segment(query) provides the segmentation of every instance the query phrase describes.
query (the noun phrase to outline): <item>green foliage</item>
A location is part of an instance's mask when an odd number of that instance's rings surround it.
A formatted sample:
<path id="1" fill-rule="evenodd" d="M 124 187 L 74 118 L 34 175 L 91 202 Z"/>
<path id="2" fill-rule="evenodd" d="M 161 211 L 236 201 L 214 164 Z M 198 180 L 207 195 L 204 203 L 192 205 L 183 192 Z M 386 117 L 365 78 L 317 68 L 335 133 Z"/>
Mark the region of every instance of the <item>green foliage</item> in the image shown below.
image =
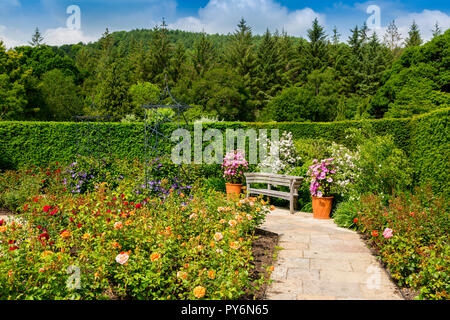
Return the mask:
<path id="1" fill-rule="evenodd" d="M 170 192 L 163 202 L 158 198 L 148 198 L 138 203 L 123 193 L 111 191 L 102 182 L 94 192 L 76 196 L 65 193 L 34 195 L 25 206 L 21 217 L 26 221 L 0 221 L 0 283 L 0 299 L 30 300 L 39 299 L 83 299 L 87 300 L 110 299 L 170 300 L 201 299 L 237 299 L 246 293 L 252 294 L 251 262 L 252 258 L 251 245 L 255 228 L 264 221 L 269 208 L 256 198 L 252 204 L 246 199 L 239 202 L 228 201 L 224 195 L 210 190 L 194 189 L 190 198 L 180 192 Z"/>
<path id="2" fill-rule="evenodd" d="M 131 86 L 129 90 L 129 94 L 131 98 L 133 110 L 133 114 L 137 116 L 142 116 L 143 112 L 140 107 L 151 103 L 157 100 L 157 99 L 161 93 L 160 89 L 155 85 L 151 83 L 147 82 L 139 82 Z"/>
<path id="3" fill-rule="evenodd" d="M 0 175 L 0 208 L 8 209 L 14 212 L 17 212 L 22 209 L 22 206 L 30 196 L 32 194 L 38 194 L 43 184 L 42 181 L 43 175 L 32 175 L 22 171 L 6 171 Z"/>
<path id="4" fill-rule="evenodd" d="M 405 152 L 397 147 L 393 138 L 391 135 L 378 136 L 374 136 L 370 126 L 363 129 L 365 131 L 360 130 L 355 130 L 352 138 L 356 141 L 357 145 L 358 157 L 354 159 L 354 163 L 359 172 L 353 187 L 356 194 L 375 193 L 386 195 L 394 194 L 399 191 L 404 190 L 411 186 L 412 182 L 412 167 L 407 157 Z"/>
<path id="5" fill-rule="evenodd" d="M 387 70 L 383 78 L 381 87 L 375 95 L 371 104 L 371 112 L 375 115 L 380 116 L 387 112 L 386 117 L 393 117 L 400 118 L 428 112 L 441 108 L 448 107 L 450 102 L 450 95 L 448 86 L 449 72 L 448 63 L 450 36 L 450 29 L 444 34 L 421 46 L 414 46 L 406 50 L 402 56 L 394 63 L 391 69 Z"/>
<path id="6" fill-rule="evenodd" d="M 406 160 L 406 167 L 412 167 L 414 171 L 414 184 L 431 182 L 436 192 L 448 192 L 447 174 L 442 174 L 449 171 L 448 151 L 446 147 L 448 143 L 448 108 L 440 111 L 412 119 L 391 119 L 356 121 L 345 121 L 329 123 L 263 123 L 213 122 L 203 124 L 203 129 L 213 128 L 218 129 L 225 133 L 225 129 L 278 129 L 282 132 L 292 132 L 296 147 L 303 161 L 326 158 L 329 154 L 327 147 L 334 141 L 355 151 L 359 143 L 348 137 L 349 128 L 366 130 L 366 123 L 370 123 L 373 139 L 363 147 L 367 152 L 367 171 L 376 166 L 371 160 L 384 161 L 383 176 L 392 174 L 389 160 L 401 165 Z M 76 149 L 77 125 L 73 123 L 13 122 L 1 122 L 0 127 L 0 168 L 11 169 L 32 163 L 41 165 L 54 162 L 69 163 L 75 159 Z M 111 123 L 111 150 L 113 157 L 124 159 L 143 159 L 144 123 Z M 166 135 L 170 136 L 175 127 L 171 124 L 164 124 L 161 128 Z M 399 173 L 402 181 L 409 182 L 407 175 L 401 169 Z M 171 143 L 160 143 L 163 149 L 170 152 Z M 386 140 L 375 136 L 387 134 L 392 136 Z M 389 185 L 401 185 L 388 177 Z M 405 154 L 411 158 L 411 162 L 406 159 Z M 369 187 L 373 182 L 366 180 Z M 371 156 L 379 158 L 370 160 Z M 193 130 L 192 124 L 189 129 Z M 107 132 L 105 127 L 103 133 Z"/>
<path id="7" fill-rule="evenodd" d="M 82 103 L 81 99 L 77 93 L 77 87 L 71 77 L 67 77 L 60 69 L 56 69 L 49 71 L 42 75 L 42 80 L 39 86 L 39 88 L 44 98 L 45 104 L 45 111 L 47 114 L 47 119 L 59 121 L 69 121 L 73 119 L 73 116 L 80 115 L 82 108 Z"/>
<path id="8" fill-rule="evenodd" d="M 392 276 L 402 286 L 410 286 L 420 292 L 419 299 L 445 300 L 449 298 L 449 291 L 450 287 L 448 282 L 450 267 L 448 235 L 450 228 L 450 220 L 448 214 L 449 207 L 447 199 L 434 195 L 430 188 L 415 190 L 414 194 L 407 193 L 399 195 L 390 202 L 388 207 L 382 206 L 382 199 L 378 196 L 370 195 L 363 197 L 357 205 L 358 209 L 357 228 L 367 236 L 372 246 L 376 248 L 389 269 Z M 389 236 L 389 229 L 393 233 Z"/>
<path id="9" fill-rule="evenodd" d="M 387 117 L 404 117 L 448 106 L 448 62 L 444 59 L 448 50 L 448 32 L 424 45 L 419 45 L 420 36 L 417 27 L 412 27 L 406 50 L 401 49 L 395 24 L 391 23 L 388 34 L 387 46 L 379 41 L 375 33 L 370 36 L 367 26 L 355 27 L 348 43 L 339 43 L 339 33 L 335 29 L 332 40 L 315 18 L 308 32 L 307 40 L 268 30 L 264 35 L 254 35 L 245 20 L 240 21 L 235 32 L 227 35 L 211 35 L 173 30 L 168 30 L 165 22 L 151 30 L 122 31 L 111 33 L 107 30 L 96 43 L 52 47 L 43 44 L 37 31 L 31 46 L 23 46 L 10 50 L 10 58 L 15 54 L 17 63 L 15 68 L 22 71 L 12 74 L 0 66 L 0 119 L 13 120 L 66 120 L 66 115 L 58 115 L 61 105 L 74 105 L 75 100 L 83 101 L 85 107 L 90 105 L 93 97 L 101 113 L 112 115 L 116 122 L 130 114 L 142 117 L 135 95 L 143 97 L 153 90 L 133 94 L 130 90 L 135 84 L 150 83 L 162 87 L 166 76 L 173 93 L 181 102 L 201 106 L 203 111 L 227 121 L 295 121 L 299 120 L 322 121 L 369 118 L 381 118 L 388 110 Z M 47 78 L 45 84 L 48 90 L 41 90 L 43 75 L 56 69 L 64 74 L 63 87 L 55 91 Z M 286 92 L 281 99 L 279 93 L 288 88 L 303 88 L 290 96 Z M 392 62 L 401 54 L 400 58 L 391 69 Z"/>
<path id="10" fill-rule="evenodd" d="M 414 168 L 414 175 L 416 183 L 423 185 L 430 184 L 433 188 L 434 192 L 450 196 L 450 186 L 447 179 L 450 175 L 450 160 L 449 139 L 450 135 L 448 123 L 450 112 L 450 108 L 438 111 L 413 118 L 412 123 L 411 146 L 411 161 Z"/>
<path id="11" fill-rule="evenodd" d="M 334 221 L 337 225 L 341 227 L 354 229 L 356 226 L 355 220 L 358 216 L 358 208 L 356 202 L 352 201 L 347 201 L 345 202 L 340 202 L 336 208 L 333 212 L 332 217 Z"/>

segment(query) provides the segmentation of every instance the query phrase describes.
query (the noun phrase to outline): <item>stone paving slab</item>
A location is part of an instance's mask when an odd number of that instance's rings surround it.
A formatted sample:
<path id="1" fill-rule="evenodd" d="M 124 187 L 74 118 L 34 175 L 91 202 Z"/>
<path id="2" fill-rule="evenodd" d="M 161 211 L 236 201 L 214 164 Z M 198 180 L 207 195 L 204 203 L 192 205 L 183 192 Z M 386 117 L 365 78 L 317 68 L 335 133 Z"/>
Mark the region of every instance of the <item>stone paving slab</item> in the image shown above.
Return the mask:
<path id="1" fill-rule="evenodd" d="M 296 213 L 292 216 L 288 210 L 276 209 L 269 214 L 262 228 L 279 234 L 280 238 L 278 246 L 282 248 L 279 252 L 271 277 L 273 281 L 266 292 L 266 299 L 273 300 L 399 300 L 403 297 L 380 264 L 367 247 L 356 232 L 336 226 L 333 220 L 315 220 L 310 213 Z"/>

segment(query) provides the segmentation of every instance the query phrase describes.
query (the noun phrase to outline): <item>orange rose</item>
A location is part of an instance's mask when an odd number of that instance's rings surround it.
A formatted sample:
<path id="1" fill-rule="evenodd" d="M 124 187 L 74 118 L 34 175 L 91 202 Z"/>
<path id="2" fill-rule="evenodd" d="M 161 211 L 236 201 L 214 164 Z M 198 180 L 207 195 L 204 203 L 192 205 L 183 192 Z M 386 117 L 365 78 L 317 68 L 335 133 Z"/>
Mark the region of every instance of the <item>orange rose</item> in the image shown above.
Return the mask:
<path id="1" fill-rule="evenodd" d="M 118 230 L 123 228 L 123 224 L 120 222 L 116 222 L 114 225 L 114 229 Z"/>
<path id="2" fill-rule="evenodd" d="M 200 299 L 201 298 L 205 296 L 206 292 L 206 288 L 205 288 L 201 286 L 198 286 L 194 288 L 194 295 L 195 297 Z"/>
<path id="3" fill-rule="evenodd" d="M 208 278 L 213 279 L 215 279 L 215 273 L 217 273 L 213 270 L 209 270 L 211 271 L 208 271 Z"/>
<path id="4" fill-rule="evenodd" d="M 178 272 L 177 273 L 177 278 L 186 279 L 187 279 L 188 273 L 184 271 L 180 271 Z"/>
<path id="5" fill-rule="evenodd" d="M 70 232 L 66 230 L 65 230 L 59 235 L 63 238 L 68 238 L 70 236 Z"/>
<path id="6" fill-rule="evenodd" d="M 238 242 L 237 241 L 234 241 L 230 242 L 230 247 L 233 249 L 239 249 L 240 246 Z"/>
<path id="7" fill-rule="evenodd" d="M 150 256 L 152 262 L 153 262 L 160 259 L 161 258 L 161 254 L 156 252 L 154 254 L 153 252 Z"/>

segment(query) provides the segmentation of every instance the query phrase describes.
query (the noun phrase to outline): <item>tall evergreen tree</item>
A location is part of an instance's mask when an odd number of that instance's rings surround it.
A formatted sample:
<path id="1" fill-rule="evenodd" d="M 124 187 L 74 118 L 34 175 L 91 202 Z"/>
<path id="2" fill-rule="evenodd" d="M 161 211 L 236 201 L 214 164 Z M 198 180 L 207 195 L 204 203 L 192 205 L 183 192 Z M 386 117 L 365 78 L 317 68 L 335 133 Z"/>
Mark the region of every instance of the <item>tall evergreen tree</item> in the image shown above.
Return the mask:
<path id="1" fill-rule="evenodd" d="M 267 29 L 257 50 L 256 85 L 257 90 L 256 95 L 256 109 L 261 110 L 266 106 L 268 101 L 280 90 L 281 84 L 281 77 L 282 67 L 278 49 L 278 39 L 271 35 L 270 31 Z"/>
<path id="2" fill-rule="evenodd" d="M 166 21 L 165 23 L 164 19 L 160 27 L 156 26 L 153 31 L 153 35 L 152 40 L 150 46 L 150 63 L 151 67 L 150 82 L 155 83 L 163 83 L 164 79 L 164 74 L 168 72 L 169 63 L 173 55 L 174 47 L 169 38 Z"/>
<path id="3" fill-rule="evenodd" d="M 436 20 L 435 27 L 432 31 L 433 38 L 441 35 L 442 33 L 442 32 L 439 25 L 437 21 Z"/>
<path id="4" fill-rule="evenodd" d="M 421 38 L 420 33 L 418 26 L 414 20 L 413 22 L 408 33 L 408 37 L 405 41 L 405 46 L 407 47 L 420 46 L 423 42 Z"/>
<path id="5" fill-rule="evenodd" d="M 332 43 L 335 47 L 336 46 L 339 44 L 341 34 L 338 31 L 336 26 L 334 26 L 333 30 Z"/>
<path id="6" fill-rule="evenodd" d="M 39 28 L 37 26 L 30 42 L 28 43 L 33 47 L 38 47 L 42 45 L 44 39 L 40 32 Z"/>
<path id="7" fill-rule="evenodd" d="M 402 38 L 400 33 L 399 32 L 398 28 L 395 23 L 394 19 L 389 25 L 386 32 L 384 36 L 384 41 L 387 46 L 396 57 L 399 55 L 400 51 L 400 46 Z"/>
<path id="8" fill-rule="evenodd" d="M 242 79 L 246 90 L 245 94 L 248 98 L 245 106 L 240 107 L 247 109 L 245 113 L 248 114 L 252 114 L 257 103 L 253 100 L 256 95 L 257 90 L 254 82 L 256 62 L 255 47 L 253 43 L 251 28 L 247 25 L 246 21 L 242 18 L 239 23 L 237 29 L 233 35 L 231 43 L 227 46 L 227 60 L 229 64 L 233 69 Z"/>
<path id="9" fill-rule="evenodd" d="M 203 31 L 200 38 L 195 42 L 193 51 L 192 56 L 192 61 L 196 74 L 201 77 L 212 67 L 216 58 L 216 51 L 213 44 L 211 40 L 210 41 Z"/>
<path id="10" fill-rule="evenodd" d="M 307 33 L 309 40 L 308 52 L 312 61 L 312 66 L 313 70 L 322 68 L 326 66 L 327 58 L 327 50 L 326 46 L 327 44 L 326 40 L 327 36 L 323 27 L 319 23 L 317 18 L 315 18 L 310 29 L 307 30 Z"/>

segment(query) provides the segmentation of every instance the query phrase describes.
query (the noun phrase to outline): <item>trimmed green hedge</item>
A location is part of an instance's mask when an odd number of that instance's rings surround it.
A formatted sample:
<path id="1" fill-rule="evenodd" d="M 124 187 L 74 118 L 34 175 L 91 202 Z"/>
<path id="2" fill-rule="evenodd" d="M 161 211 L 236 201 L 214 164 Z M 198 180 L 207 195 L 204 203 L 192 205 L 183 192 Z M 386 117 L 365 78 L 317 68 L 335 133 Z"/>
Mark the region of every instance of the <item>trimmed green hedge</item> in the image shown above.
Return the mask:
<path id="1" fill-rule="evenodd" d="M 449 139 L 450 133 L 448 123 L 450 112 L 450 107 L 427 114 L 415 117 L 411 121 L 412 125 L 411 142 L 411 160 L 413 164 L 416 184 L 431 184 L 433 187 L 433 191 L 446 195 L 450 195 L 450 185 L 449 181 L 450 175 L 450 146 Z"/>
<path id="2" fill-rule="evenodd" d="M 411 119 L 394 119 L 364 120 L 370 123 L 377 134 L 384 134 L 388 133 L 394 136 L 396 144 L 410 156 L 415 170 L 415 182 L 420 183 L 432 182 L 434 189 L 440 192 L 448 192 L 449 160 L 449 149 L 447 124 L 450 107 Z M 0 122 L 0 169 L 12 169 L 31 164 L 42 165 L 52 162 L 68 162 L 74 160 L 77 149 L 77 124 L 70 122 Z M 215 128 L 223 132 L 227 129 L 278 129 L 282 132 L 289 131 L 293 133 L 294 139 L 305 138 L 321 138 L 338 142 L 343 144 L 347 143 L 345 130 L 351 127 L 358 128 L 363 127 L 363 121 L 342 121 L 329 123 L 255 123 L 223 122 L 203 124 L 203 129 Z M 111 152 L 114 156 L 122 158 L 144 158 L 144 125 L 140 123 L 127 124 L 121 123 L 110 123 Z M 175 126 L 167 124 L 162 126 L 165 135 L 170 136 Z M 159 145 L 166 150 L 170 150 L 171 144 L 163 143 Z M 103 133 L 107 132 L 108 126 L 101 124 L 100 129 Z M 192 124 L 189 129 L 194 129 Z"/>

